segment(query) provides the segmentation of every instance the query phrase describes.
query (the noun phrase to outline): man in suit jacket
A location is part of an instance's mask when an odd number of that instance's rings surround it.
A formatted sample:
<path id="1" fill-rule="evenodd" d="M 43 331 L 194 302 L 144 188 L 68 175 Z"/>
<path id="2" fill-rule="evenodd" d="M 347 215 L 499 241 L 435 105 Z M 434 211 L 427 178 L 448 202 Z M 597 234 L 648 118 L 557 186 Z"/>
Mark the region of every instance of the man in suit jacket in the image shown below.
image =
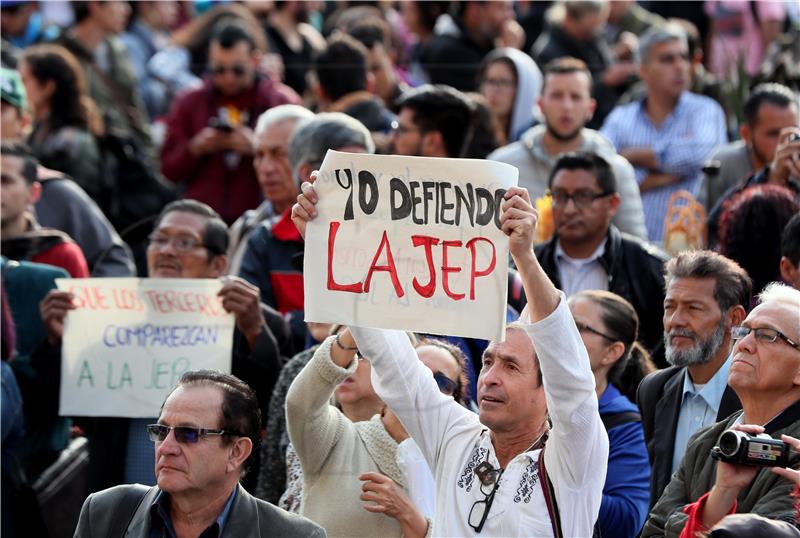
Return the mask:
<path id="1" fill-rule="evenodd" d="M 74 537 L 134 537 L 147 538 L 153 534 L 161 536 L 210 536 L 233 537 L 300 536 L 325 537 L 324 530 L 307 519 L 281 510 L 248 494 L 239 484 L 260 434 L 260 412 L 256 396 L 250 387 L 234 376 L 213 371 L 201 370 L 186 372 L 163 404 L 157 424 L 148 426 L 148 433 L 155 445 L 157 486 L 150 488 L 138 485 L 116 487 L 89 495 L 83 506 Z"/>
<path id="2" fill-rule="evenodd" d="M 699 429 L 719 421 L 741 408 L 738 397 L 727 384 L 732 348 L 731 328 L 743 321 L 749 304 L 752 284 L 745 271 L 731 260 L 711 251 L 682 252 L 666 265 L 666 289 L 663 320 L 666 359 L 672 367 L 652 373 L 643 380 L 637 392 L 637 400 L 643 419 L 643 426 L 652 468 L 650 506 L 655 504 L 683 458 L 689 438 Z"/>

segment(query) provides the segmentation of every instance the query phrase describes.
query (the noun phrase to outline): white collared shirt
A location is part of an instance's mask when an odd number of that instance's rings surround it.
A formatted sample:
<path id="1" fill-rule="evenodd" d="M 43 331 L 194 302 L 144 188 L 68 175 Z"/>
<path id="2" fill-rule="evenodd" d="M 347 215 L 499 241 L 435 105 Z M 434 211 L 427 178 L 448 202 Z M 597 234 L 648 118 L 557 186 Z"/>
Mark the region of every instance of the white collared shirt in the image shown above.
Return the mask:
<path id="1" fill-rule="evenodd" d="M 485 498 L 473 469 L 486 460 L 495 468 L 499 467 L 490 436 L 475 414 L 439 392 L 430 370 L 420 361 L 403 332 L 351 327 L 359 349 L 371 358 L 373 387 L 382 400 L 394 411 L 418 445 L 433 470 L 436 486 L 436 514 L 432 531 L 433 536 L 527 536 L 545 537 L 553 534 L 539 478 L 538 449 L 517 455 L 505 468 L 492 505 L 480 535 L 468 524 L 471 506 Z M 535 341 L 550 416 L 553 422 L 544 456 L 559 508 L 564 536 L 591 536 L 599 512 L 608 458 L 608 439 L 599 414 L 594 381 L 587 353 L 567 306 L 565 296 L 560 294 L 559 306 L 547 318 L 525 326 L 526 333 Z M 524 310 L 521 320 L 528 319 Z"/>
<path id="2" fill-rule="evenodd" d="M 561 288 L 568 297 L 585 290 L 608 290 L 608 274 L 599 260 L 604 254 L 607 239 L 604 239 L 591 255 L 584 259 L 577 259 L 569 257 L 562 248 L 560 240 L 556 241 L 555 257 Z"/>

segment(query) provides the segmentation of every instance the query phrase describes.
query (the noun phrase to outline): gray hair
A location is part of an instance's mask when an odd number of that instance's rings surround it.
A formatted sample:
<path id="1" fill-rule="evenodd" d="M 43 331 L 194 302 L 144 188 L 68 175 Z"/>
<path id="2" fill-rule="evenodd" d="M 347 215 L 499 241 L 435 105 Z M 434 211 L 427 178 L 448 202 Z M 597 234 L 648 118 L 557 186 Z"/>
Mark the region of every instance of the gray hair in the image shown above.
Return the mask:
<path id="1" fill-rule="evenodd" d="M 688 38 L 685 30 L 679 24 L 673 23 L 665 23 L 667 24 L 653 26 L 640 38 L 639 47 L 639 58 L 642 63 L 646 63 L 650 61 L 649 55 L 652 48 L 663 43 L 678 40 L 688 49 Z"/>
<path id="2" fill-rule="evenodd" d="M 800 291 L 792 287 L 780 282 L 772 282 L 766 286 L 762 292 L 758 296 L 760 303 L 773 302 L 779 303 L 788 307 L 795 311 L 800 311 Z"/>
<path id="3" fill-rule="evenodd" d="M 259 136 L 269 128 L 280 123 L 291 120 L 296 121 L 307 120 L 314 117 L 314 113 L 308 109 L 299 105 L 286 104 L 271 108 L 262 113 L 258 118 L 255 130 L 255 134 Z"/>
<path id="4" fill-rule="evenodd" d="M 668 288 L 673 280 L 681 278 L 692 278 L 696 279 L 713 278 L 715 282 L 714 297 L 723 313 L 732 307 L 739 305 L 746 309 L 749 305 L 752 288 L 752 281 L 745 270 L 734 261 L 714 251 L 702 250 L 681 252 L 667 262 L 665 269 L 665 287 Z"/>
<path id="5" fill-rule="evenodd" d="M 574 19 L 579 19 L 588 14 L 602 12 L 608 5 L 610 0 L 562 0 L 559 2 L 555 2 L 546 12 L 545 16 L 547 24 L 561 24 L 567 15 Z"/>
<path id="6" fill-rule="evenodd" d="M 374 153 L 375 146 L 369 131 L 361 122 L 345 114 L 336 112 L 318 114 L 312 119 L 303 122 L 296 128 L 289 142 L 288 155 L 293 172 L 296 178 L 300 165 L 309 164 L 318 167 L 322 162 L 328 149 L 337 150 L 347 146 L 359 146 L 365 149 L 367 153 Z"/>

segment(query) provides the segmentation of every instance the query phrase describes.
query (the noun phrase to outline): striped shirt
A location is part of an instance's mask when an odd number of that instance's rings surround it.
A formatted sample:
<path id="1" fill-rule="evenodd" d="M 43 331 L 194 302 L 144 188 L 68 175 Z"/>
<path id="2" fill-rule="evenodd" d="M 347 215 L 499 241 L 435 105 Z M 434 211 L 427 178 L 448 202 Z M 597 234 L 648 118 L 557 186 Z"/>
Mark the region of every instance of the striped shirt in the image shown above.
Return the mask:
<path id="1" fill-rule="evenodd" d="M 618 152 L 631 147 L 649 147 L 655 153 L 659 167 L 658 171 L 676 176 L 681 179 L 675 184 L 651 190 L 641 195 L 649 239 L 655 243 L 662 243 L 664 223 L 670 195 L 680 190 L 687 190 L 696 197 L 701 189 L 703 164 L 715 148 L 727 142 L 725 115 L 721 107 L 711 98 L 687 92 L 682 93 L 675 108 L 659 127 L 655 126 L 647 114 L 644 100 L 615 108 L 605 121 L 601 131 L 614 145 Z M 634 166 L 637 183 L 641 184 L 651 171 L 643 167 Z"/>

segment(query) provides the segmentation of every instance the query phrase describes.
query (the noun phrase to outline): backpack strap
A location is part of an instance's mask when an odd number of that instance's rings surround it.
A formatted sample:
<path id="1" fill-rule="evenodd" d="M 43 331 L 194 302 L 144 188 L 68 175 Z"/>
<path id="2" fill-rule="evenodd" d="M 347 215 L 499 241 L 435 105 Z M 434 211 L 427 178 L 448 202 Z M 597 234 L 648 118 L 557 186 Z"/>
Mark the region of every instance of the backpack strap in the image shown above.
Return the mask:
<path id="1" fill-rule="evenodd" d="M 110 531 L 108 535 L 111 538 L 123 538 L 132 519 L 147 494 L 151 488 L 140 484 L 133 484 L 126 488 L 122 498 L 116 507 L 115 515 L 112 519 L 111 524 Z"/>
<path id="2" fill-rule="evenodd" d="M 631 412 L 623 412 L 601 415 L 601 419 L 607 432 L 615 427 L 634 422 L 641 422 L 642 418 L 638 412 L 629 411 Z"/>
<path id="3" fill-rule="evenodd" d="M 551 523 L 553 534 L 555 538 L 563 538 L 563 534 L 559 510 L 557 504 L 555 491 L 552 483 L 546 471 L 544 459 L 545 448 L 540 451 L 538 464 L 539 478 Z"/>

